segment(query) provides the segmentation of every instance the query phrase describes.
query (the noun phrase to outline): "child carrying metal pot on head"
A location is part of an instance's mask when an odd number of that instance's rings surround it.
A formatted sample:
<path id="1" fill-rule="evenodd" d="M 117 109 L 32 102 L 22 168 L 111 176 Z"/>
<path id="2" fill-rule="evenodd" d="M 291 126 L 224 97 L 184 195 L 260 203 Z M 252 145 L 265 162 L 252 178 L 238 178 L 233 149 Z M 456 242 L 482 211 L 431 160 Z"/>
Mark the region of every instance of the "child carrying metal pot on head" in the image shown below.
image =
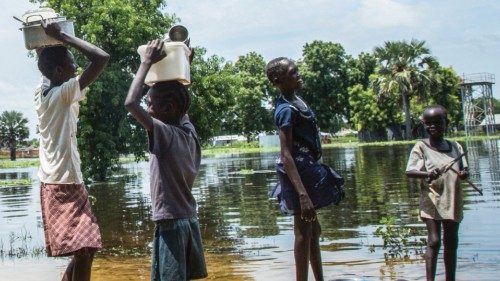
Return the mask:
<path id="1" fill-rule="evenodd" d="M 333 169 L 320 163 L 322 151 L 319 133 L 315 115 L 311 109 L 296 93 L 302 86 L 303 81 L 297 67 L 294 62 L 283 57 L 271 60 L 266 67 L 267 77 L 274 86 L 280 91 L 280 95 L 276 101 L 274 119 L 279 132 L 279 136 L 281 151 L 277 159 L 277 172 L 279 181 L 271 196 L 278 199 L 282 212 L 294 216 L 294 225 L 295 243 L 294 250 L 296 273 L 296 280 L 301 281 L 308 280 L 308 267 L 310 262 L 316 280 L 323 280 L 322 266 L 319 239 L 321 232 L 321 227 L 316 215 L 316 209 L 337 203 L 344 197 L 343 180 Z"/>
<path id="2" fill-rule="evenodd" d="M 422 120 L 429 137 L 416 143 L 411 151 L 406 170 L 406 175 L 411 178 L 422 179 L 420 186 L 420 216 L 426 225 L 428 234 L 425 258 L 427 280 L 434 280 L 435 278 L 438 255 L 442 240 L 444 244 L 444 259 L 446 275 L 446 280 L 455 280 L 455 276 L 457 260 L 458 236 L 459 225 L 463 217 L 463 196 L 460 182 L 468 177 L 468 168 L 463 149 L 457 142 L 444 139 L 444 133 L 449 122 L 446 109 L 439 105 L 427 107 L 424 111 Z M 443 231 L 443 239 L 440 238 Z"/>
<path id="3" fill-rule="evenodd" d="M 109 55 L 98 47 L 63 31 L 57 22 L 48 20 L 40 22 L 46 34 L 64 44 L 58 46 L 51 46 L 37 50 L 38 58 L 38 67 L 43 76 L 42 84 L 36 90 L 34 100 L 39 123 L 40 143 L 40 165 L 38 175 L 41 182 L 41 199 L 42 215 L 45 237 L 46 251 L 49 256 L 73 256 L 61 280 L 89 281 L 94 253 L 102 247 L 100 231 L 95 217 L 91 210 L 87 192 L 81 172 L 80 157 L 77 148 L 76 132 L 79 108 L 79 103 L 85 96 L 85 89 L 97 79 L 104 69 L 109 59 Z M 77 66 L 72 55 L 65 45 L 72 46 L 84 55 L 90 62 L 80 76 L 76 74 Z"/>

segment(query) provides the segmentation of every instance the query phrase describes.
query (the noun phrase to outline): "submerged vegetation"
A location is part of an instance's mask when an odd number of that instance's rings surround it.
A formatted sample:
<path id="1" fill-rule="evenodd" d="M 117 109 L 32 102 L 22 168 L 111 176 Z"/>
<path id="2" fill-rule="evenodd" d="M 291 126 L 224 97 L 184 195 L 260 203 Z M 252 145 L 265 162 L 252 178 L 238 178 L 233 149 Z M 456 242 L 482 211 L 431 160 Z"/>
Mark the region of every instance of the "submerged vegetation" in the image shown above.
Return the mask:
<path id="1" fill-rule="evenodd" d="M 15 232 L 10 232 L 9 236 L 8 243 L 4 243 L 3 239 L 0 239 L 0 258 L 2 259 L 6 257 L 11 258 L 20 258 L 29 256 L 36 257 L 45 254 L 45 250 L 43 246 L 32 246 L 31 243 L 32 239 L 33 239 L 31 235 L 26 229 L 22 229 L 19 234 L 13 233 Z"/>
<path id="2" fill-rule="evenodd" d="M 396 217 L 382 217 L 380 221 L 381 225 L 377 227 L 373 234 L 377 237 L 380 237 L 383 241 L 382 249 L 385 250 L 384 255 L 385 259 L 405 258 L 409 258 L 412 252 L 417 256 L 423 254 L 423 248 L 426 244 L 426 238 L 420 237 L 422 234 L 415 228 L 410 227 L 400 222 L 396 222 Z M 376 246 L 372 244 L 369 248 L 369 252 L 375 252 Z"/>

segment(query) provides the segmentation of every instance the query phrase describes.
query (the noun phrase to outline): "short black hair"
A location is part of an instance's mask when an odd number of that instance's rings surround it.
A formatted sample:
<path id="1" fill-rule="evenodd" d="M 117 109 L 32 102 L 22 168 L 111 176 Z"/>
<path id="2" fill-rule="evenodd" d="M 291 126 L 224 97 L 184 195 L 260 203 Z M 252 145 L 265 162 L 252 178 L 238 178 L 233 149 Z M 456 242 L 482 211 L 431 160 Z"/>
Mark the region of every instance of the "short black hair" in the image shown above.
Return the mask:
<path id="1" fill-rule="evenodd" d="M 444 117 L 446 121 L 447 125 L 448 123 L 449 125 L 450 121 L 448 117 L 448 113 L 447 110 L 444 106 L 436 104 L 434 105 L 432 105 L 425 108 L 423 113 L 422 116 L 422 121 L 425 121 L 425 118 L 429 111 L 438 109 L 443 111 L 442 112 L 444 113 Z"/>
<path id="2" fill-rule="evenodd" d="M 266 74 L 270 82 L 274 84 L 274 81 L 279 78 L 286 74 L 287 69 L 287 65 L 286 63 L 290 62 L 294 62 L 293 61 L 285 57 L 278 57 L 268 62 L 266 66 Z"/>
<path id="3" fill-rule="evenodd" d="M 157 98 L 159 98 L 159 102 L 164 103 L 171 101 L 175 103 L 179 110 L 179 119 L 186 114 L 190 106 L 191 102 L 191 98 L 187 90 L 187 87 L 175 79 L 171 81 L 164 81 L 156 83 L 152 86 L 154 90 L 161 93 L 160 95 L 156 95 Z"/>
<path id="4" fill-rule="evenodd" d="M 41 73 L 47 78 L 52 79 L 52 75 L 54 70 L 57 66 L 62 66 L 69 52 L 66 46 L 52 46 L 43 48 L 38 57 L 38 67 Z"/>

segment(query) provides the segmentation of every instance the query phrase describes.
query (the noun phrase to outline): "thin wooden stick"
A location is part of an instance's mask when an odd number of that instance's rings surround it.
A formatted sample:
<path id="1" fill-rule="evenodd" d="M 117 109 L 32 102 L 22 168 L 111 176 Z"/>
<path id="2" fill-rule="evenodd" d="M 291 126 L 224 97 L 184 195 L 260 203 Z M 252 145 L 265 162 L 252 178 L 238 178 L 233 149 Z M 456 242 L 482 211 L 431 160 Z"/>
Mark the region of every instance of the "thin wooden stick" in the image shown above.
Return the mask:
<path id="1" fill-rule="evenodd" d="M 478 188 L 475 184 L 468 179 L 465 179 L 466 182 L 478 192 L 479 192 L 480 195 L 483 195 L 482 189 Z M 453 168 L 450 168 L 450 170 L 457 174 L 458 176 L 459 174 L 459 172 Z"/>

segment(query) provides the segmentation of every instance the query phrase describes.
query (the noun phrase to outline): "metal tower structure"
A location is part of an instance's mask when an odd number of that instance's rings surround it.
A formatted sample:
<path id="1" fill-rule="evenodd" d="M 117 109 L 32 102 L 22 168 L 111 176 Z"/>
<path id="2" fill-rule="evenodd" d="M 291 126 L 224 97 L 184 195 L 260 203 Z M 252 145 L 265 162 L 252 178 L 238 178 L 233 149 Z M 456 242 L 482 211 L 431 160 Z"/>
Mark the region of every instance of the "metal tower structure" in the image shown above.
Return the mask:
<path id="1" fill-rule="evenodd" d="M 493 107 L 492 98 L 493 100 L 492 86 L 495 82 L 495 78 L 494 74 L 488 73 L 475 73 L 475 74 L 462 75 L 461 88 L 461 94 L 464 120 L 465 132 L 466 136 L 477 135 L 481 130 L 480 125 L 485 127 L 486 135 L 492 135 L 495 131 L 495 121 L 493 111 Z"/>

